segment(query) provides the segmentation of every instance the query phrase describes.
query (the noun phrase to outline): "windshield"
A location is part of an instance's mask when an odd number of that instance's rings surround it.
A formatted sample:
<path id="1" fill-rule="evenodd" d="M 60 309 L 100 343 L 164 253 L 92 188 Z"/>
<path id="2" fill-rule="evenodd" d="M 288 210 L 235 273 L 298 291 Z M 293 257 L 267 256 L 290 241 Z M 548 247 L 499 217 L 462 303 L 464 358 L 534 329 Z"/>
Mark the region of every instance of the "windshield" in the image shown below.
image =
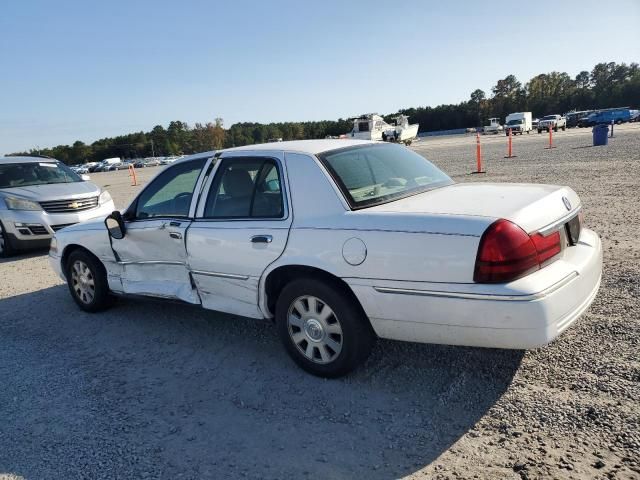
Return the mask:
<path id="1" fill-rule="evenodd" d="M 507 125 L 514 125 L 523 123 L 523 120 L 521 119 L 513 119 L 508 122 Z"/>
<path id="2" fill-rule="evenodd" d="M 554 115 L 549 115 L 544 117 L 543 116 L 543 120 L 555 120 L 556 118 L 556 116 Z"/>
<path id="3" fill-rule="evenodd" d="M 336 182 L 352 208 L 357 209 L 387 202 L 454 183 L 449 177 L 420 155 L 402 146 L 391 144 L 368 145 L 349 147 L 324 153 L 319 157 Z"/>
<path id="4" fill-rule="evenodd" d="M 81 178 L 67 166 L 58 162 L 28 162 L 24 163 L 10 163 L 0 164 L 0 188 L 7 188 L 49 184 L 80 182 Z"/>

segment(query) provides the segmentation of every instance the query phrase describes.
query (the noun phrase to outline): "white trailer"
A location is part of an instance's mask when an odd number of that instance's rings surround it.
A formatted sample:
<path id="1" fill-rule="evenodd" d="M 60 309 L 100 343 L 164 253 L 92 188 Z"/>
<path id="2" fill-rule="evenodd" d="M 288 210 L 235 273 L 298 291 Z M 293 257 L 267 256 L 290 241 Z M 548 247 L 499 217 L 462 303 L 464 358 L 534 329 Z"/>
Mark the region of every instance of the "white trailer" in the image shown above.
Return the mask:
<path id="1" fill-rule="evenodd" d="M 532 131 L 533 127 L 532 122 L 532 112 L 516 112 L 508 115 L 505 120 L 505 132 L 508 137 L 509 129 L 511 129 L 513 135 L 518 134 L 522 134 L 526 132 L 528 134 Z"/>

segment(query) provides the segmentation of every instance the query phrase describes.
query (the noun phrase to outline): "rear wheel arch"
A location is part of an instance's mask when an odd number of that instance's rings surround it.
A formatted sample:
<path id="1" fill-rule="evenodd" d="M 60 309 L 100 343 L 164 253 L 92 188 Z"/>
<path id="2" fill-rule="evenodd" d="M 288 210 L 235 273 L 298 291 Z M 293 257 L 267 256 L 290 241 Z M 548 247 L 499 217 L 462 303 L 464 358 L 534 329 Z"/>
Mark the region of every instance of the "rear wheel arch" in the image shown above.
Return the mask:
<path id="1" fill-rule="evenodd" d="M 366 317 L 366 314 L 359 300 L 351 288 L 344 280 L 337 276 L 320 268 L 306 265 L 292 264 L 277 267 L 267 274 L 264 283 L 265 304 L 270 314 L 275 316 L 276 304 L 279 296 L 285 286 L 296 279 L 309 278 L 321 280 L 336 287 L 351 300 Z"/>

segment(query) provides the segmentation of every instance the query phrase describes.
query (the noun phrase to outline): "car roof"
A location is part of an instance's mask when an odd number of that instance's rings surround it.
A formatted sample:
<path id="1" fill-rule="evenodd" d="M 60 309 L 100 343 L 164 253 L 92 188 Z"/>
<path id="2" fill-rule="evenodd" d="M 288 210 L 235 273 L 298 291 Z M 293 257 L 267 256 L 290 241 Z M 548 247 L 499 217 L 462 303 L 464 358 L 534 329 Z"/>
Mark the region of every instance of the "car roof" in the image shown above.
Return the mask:
<path id="1" fill-rule="evenodd" d="M 49 157 L 35 156 L 10 156 L 6 157 L 0 157 L 0 163 L 35 163 L 54 162 L 58 162 L 58 160 L 54 158 Z"/>
<path id="2" fill-rule="evenodd" d="M 254 144 L 214 151 L 202 152 L 190 155 L 176 160 L 172 165 L 182 162 L 204 157 L 209 157 L 226 152 L 237 151 L 245 151 L 250 152 L 261 151 L 301 153 L 314 155 L 329 151 L 352 146 L 371 144 L 379 144 L 380 142 L 365 140 L 341 139 L 320 139 L 318 140 L 300 140 Z"/>
<path id="3" fill-rule="evenodd" d="M 346 147 L 365 144 L 378 143 L 373 141 L 365 140 L 339 139 L 322 139 L 318 140 L 301 140 L 267 143 L 251 145 L 226 149 L 223 151 L 278 151 L 302 153 L 313 155 L 328 151 Z"/>

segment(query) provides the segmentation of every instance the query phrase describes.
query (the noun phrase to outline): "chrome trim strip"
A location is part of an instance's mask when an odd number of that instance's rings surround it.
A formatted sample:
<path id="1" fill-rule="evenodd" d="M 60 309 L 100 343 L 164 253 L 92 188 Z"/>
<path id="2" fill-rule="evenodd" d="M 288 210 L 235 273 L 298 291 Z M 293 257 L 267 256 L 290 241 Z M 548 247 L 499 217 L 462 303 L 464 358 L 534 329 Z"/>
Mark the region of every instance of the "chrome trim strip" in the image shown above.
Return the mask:
<path id="1" fill-rule="evenodd" d="M 203 271 L 195 270 L 191 270 L 192 275 L 193 274 L 214 277 L 231 279 L 244 280 L 248 280 L 249 276 L 233 274 L 214 272 Z"/>
<path id="2" fill-rule="evenodd" d="M 581 206 L 578 206 L 576 209 L 564 216 L 550 224 L 537 230 L 536 232 L 542 234 L 540 235 L 546 236 L 554 231 L 573 218 L 578 215 L 581 210 Z"/>
<path id="3" fill-rule="evenodd" d="M 537 293 L 526 295 L 499 295 L 475 293 L 437 291 L 383 287 L 373 286 L 375 290 L 381 293 L 438 297 L 464 299 L 502 301 L 530 301 L 542 298 L 552 293 L 561 288 L 579 275 L 578 272 L 574 271 L 553 285 Z"/>
<path id="4" fill-rule="evenodd" d="M 379 229 L 371 228 L 364 228 L 342 227 L 337 228 L 327 227 L 293 226 L 292 229 L 299 230 L 317 230 L 340 231 L 349 231 L 372 232 L 404 233 L 411 234 L 441 235 L 448 236 L 452 236 L 473 237 L 478 238 L 482 236 L 477 234 L 455 233 L 450 233 L 430 231 L 412 230 Z"/>
<path id="5" fill-rule="evenodd" d="M 175 261 L 153 260 L 151 261 L 125 261 L 115 262 L 121 265 L 139 265 L 143 264 L 156 265 L 174 265 L 187 266 L 184 262 Z"/>

